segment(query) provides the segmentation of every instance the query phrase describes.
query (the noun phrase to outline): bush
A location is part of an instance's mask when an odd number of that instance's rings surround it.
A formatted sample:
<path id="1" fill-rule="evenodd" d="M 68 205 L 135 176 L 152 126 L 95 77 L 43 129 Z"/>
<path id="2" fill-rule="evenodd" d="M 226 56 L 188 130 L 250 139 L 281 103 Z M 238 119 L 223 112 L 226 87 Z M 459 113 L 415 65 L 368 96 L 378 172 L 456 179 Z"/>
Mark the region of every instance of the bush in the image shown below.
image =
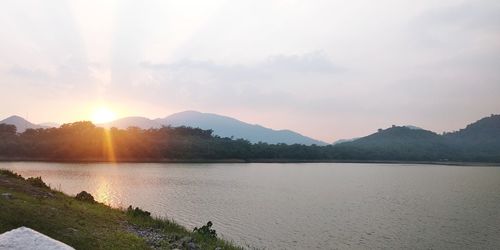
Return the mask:
<path id="1" fill-rule="evenodd" d="M 204 236 L 211 238 L 216 238 L 217 236 L 216 230 L 212 229 L 211 230 L 212 225 L 213 225 L 211 221 L 208 221 L 206 225 L 205 225 L 200 228 L 195 227 L 193 230 L 193 232 L 198 233 Z"/>
<path id="2" fill-rule="evenodd" d="M 18 179 L 25 179 L 20 175 L 18 174 L 13 172 L 13 171 L 5 169 L 0 169 L 0 176 L 12 177 Z"/>
<path id="3" fill-rule="evenodd" d="M 82 201 L 91 203 L 95 203 L 96 202 L 93 196 L 89 193 L 85 191 L 82 191 L 76 195 L 75 199 Z"/>
<path id="4" fill-rule="evenodd" d="M 138 207 L 134 208 L 131 206 L 130 205 L 127 209 L 126 213 L 133 216 L 134 217 L 150 217 L 151 213 L 147 211 L 143 210 Z"/>
<path id="5" fill-rule="evenodd" d="M 45 188 L 49 189 L 49 186 L 45 183 L 43 181 L 40 176 L 38 177 L 30 177 L 27 179 L 26 179 L 29 184 L 36 187 Z"/>

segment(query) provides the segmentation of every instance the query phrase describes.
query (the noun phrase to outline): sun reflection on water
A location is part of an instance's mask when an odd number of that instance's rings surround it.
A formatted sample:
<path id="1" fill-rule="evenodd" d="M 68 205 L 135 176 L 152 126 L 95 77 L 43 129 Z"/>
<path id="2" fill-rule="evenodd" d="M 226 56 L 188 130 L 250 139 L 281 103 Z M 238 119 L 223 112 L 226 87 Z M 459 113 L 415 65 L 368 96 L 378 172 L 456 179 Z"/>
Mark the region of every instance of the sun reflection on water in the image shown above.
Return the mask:
<path id="1" fill-rule="evenodd" d="M 104 177 L 100 177 L 99 182 L 96 189 L 96 197 L 95 197 L 97 201 L 108 205 L 114 205 L 113 202 L 113 198 L 109 181 Z"/>

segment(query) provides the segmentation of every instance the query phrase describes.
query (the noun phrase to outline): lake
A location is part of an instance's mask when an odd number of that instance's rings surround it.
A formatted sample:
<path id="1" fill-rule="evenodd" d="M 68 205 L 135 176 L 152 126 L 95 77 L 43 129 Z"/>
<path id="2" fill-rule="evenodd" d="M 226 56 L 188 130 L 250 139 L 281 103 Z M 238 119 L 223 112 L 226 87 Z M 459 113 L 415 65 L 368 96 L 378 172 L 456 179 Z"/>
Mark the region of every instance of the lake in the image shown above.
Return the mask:
<path id="1" fill-rule="evenodd" d="M 189 228 L 198 227 L 211 220 L 219 235 L 245 247 L 263 249 L 373 249 L 379 248 L 446 249 L 500 249 L 500 167 L 474 167 L 398 164 L 313 163 L 293 164 L 187 164 L 153 163 L 85 164 L 18 162 L 2 162 L 0 168 L 10 169 L 26 177 L 39 176 L 54 188 L 73 195 L 83 190 L 90 192 L 99 201 L 117 207 L 138 206 L 158 216 L 171 218 Z"/>

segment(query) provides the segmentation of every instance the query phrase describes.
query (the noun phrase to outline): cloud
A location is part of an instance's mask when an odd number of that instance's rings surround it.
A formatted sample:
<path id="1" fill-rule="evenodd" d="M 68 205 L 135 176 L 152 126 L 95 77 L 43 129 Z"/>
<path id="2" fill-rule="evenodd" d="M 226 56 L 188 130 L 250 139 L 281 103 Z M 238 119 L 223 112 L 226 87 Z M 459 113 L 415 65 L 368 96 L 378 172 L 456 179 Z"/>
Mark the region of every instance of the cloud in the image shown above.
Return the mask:
<path id="1" fill-rule="evenodd" d="M 185 87 L 191 86 L 196 89 L 201 86 L 213 88 L 220 88 L 225 91 L 240 87 L 244 88 L 249 85 L 257 85 L 264 90 L 271 90 L 285 88 L 293 89 L 294 86 L 306 84 L 313 86 L 321 83 L 321 81 L 315 81 L 315 78 L 332 78 L 345 72 L 345 69 L 336 65 L 322 52 L 313 52 L 300 55 L 277 55 L 268 57 L 266 60 L 253 64 L 220 64 L 212 61 L 186 60 L 170 63 L 158 63 L 144 62 L 140 63 L 141 67 L 149 73 L 150 79 L 160 85 L 181 84 Z"/>
<path id="2" fill-rule="evenodd" d="M 34 98 L 64 98 L 70 95 L 75 97 L 80 96 L 91 96 L 105 92 L 104 88 L 109 81 L 106 78 L 107 69 L 100 68 L 98 64 L 88 64 L 76 57 L 68 56 L 65 61 L 48 63 L 41 65 L 27 62 L 26 65 L 15 65 L 6 69 L 0 70 L 0 78 L 5 80 L 4 86 L 17 85 L 16 89 L 23 89 L 32 91 Z"/>
<path id="3" fill-rule="evenodd" d="M 412 34 L 412 38 L 423 47 L 441 49 L 445 52 L 450 49 L 470 48 L 479 43 L 484 45 L 485 40 L 497 37 L 500 33 L 500 2 L 496 1 L 466 1 L 459 4 L 455 4 L 442 7 L 436 7 L 424 12 L 410 20 L 408 29 Z"/>
<path id="4" fill-rule="evenodd" d="M 166 95 L 177 100 L 192 100 L 211 105 L 225 105 L 229 104 L 242 106 L 261 107 L 299 106 L 303 104 L 307 104 L 308 94 L 304 92 L 305 84 L 309 86 L 309 92 L 313 92 L 335 83 L 335 78 L 348 70 L 335 64 L 323 52 L 312 52 L 299 55 L 279 55 L 269 56 L 266 60 L 253 64 L 221 64 L 211 61 L 183 60 L 171 63 L 159 63 L 143 62 L 139 64 L 147 73 L 147 80 L 143 86 L 166 90 L 154 93 L 162 93 L 162 98 Z"/>
<path id="5" fill-rule="evenodd" d="M 16 77 L 32 79 L 45 81 L 51 78 L 50 74 L 43 70 L 35 68 L 30 68 L 18 66 L 15 66 L 11 68 L 5 73 L 12 75 Z"/>
<path id="6" fill-rule="evenodd" d="M 356 0 L 352 1 L 210 1 L 205 4 L 198 1 L 109 2 L 93 1 L 72 2 L 12 1 L 1 3 L 0 14 L 0 97 L 5 100 L 4 115 L 12 112 L 23 113 L 32 105 L 40 120 L 52 119 L 44 114 L 51 110 L 55 121 L 68 112 L 73 117 L 81 116 L 70 103 L 84 107 L 99 101 L 122 104 L 125 115 L 163 116 L 171 112 L 189 109 L 231 114 L 239 118 L 276 127 L 289 128 L 330 141 L 332 136 L 359 136 L 375 128 L 398 123 L 411 124 L 415 121 L 422 121 L 419 126 L 437 130 L 461 126 L 478 115 L 498 112 L 500 45 L 500 4 L 499 0 L 381 1 Z"/>
<path id="7" fill-rule="evenodd" d="M 278 75 L 294 73 L 306 73 L 329 74 L 339 73 L 346 70 L 334 64 L 324 53 L 318 51 L 313 52 L 300 55 L 276 55 L 268 57 L 267 60 L 251 65 L 230 65 L 218 64 L 212 61 L 200 61 L 188 59 L 172 63 L 160 63 L 142 62 L 140 65 L 145 68 L 156 71 L 170 72 L 172 73 L 182 71 L 199 71 L 210 72 L 215 78 L 228 80 L 241 79 L 254 79 L 274 77 Z"/>
<path id="8" fill-rule="evenodd" d="M 459 29 L 476 30 L 492 30 L 490 29 L 500 30 L 500 3 L 497 1 L 477 1 L 475 2 L 463 2 L 459 4 L 437 8 L 428 11 L 417 17 L 415 21 L 428 27 L 438 28 L 446 26 L 449 27 L 455 27 Z"/>

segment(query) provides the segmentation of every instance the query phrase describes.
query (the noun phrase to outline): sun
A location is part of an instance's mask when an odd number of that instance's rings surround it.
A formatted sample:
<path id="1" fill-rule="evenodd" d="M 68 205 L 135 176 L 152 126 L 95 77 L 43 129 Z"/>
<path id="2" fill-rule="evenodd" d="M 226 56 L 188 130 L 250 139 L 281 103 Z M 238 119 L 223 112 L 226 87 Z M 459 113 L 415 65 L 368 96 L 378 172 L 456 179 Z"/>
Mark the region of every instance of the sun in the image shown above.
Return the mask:
<path id="1" fill-rule="evenodd" d="M 105 123 L 112 121 L 116 118 L 116 113 L 112 111 L 112 110 L 108 108 L 103 106 L 104 107 L 100 107 L 94 110 L 92 114 L 91 119 L 94 124 L 98 124 Z"/>

